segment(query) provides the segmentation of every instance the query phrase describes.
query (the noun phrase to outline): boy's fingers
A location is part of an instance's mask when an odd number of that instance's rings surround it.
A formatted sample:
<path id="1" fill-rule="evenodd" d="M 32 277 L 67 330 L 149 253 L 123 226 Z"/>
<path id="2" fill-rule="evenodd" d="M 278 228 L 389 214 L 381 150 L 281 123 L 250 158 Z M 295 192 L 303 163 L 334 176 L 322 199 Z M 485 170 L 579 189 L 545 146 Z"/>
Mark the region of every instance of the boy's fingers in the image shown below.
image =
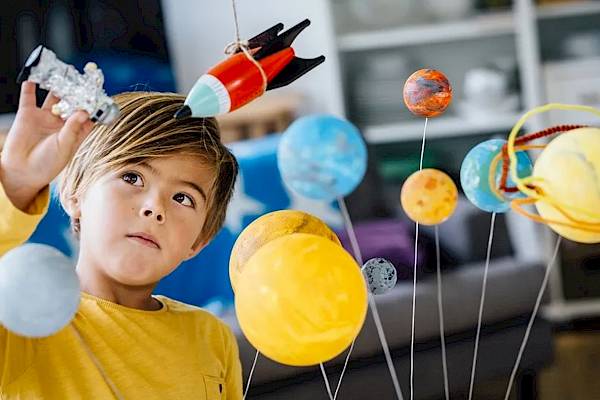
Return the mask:
<path id="1" fill-rule="evenodd" d="M 42 106 L 42 109 L 47 110 L 51 110 L 53 105 L 59 102 L 60 100 L 61 99 L 55 96 L 50 92 L 49 92 L 46 97 Z"/>
<path id="2" fill-rule="evenodd" d="M 84 136 L 88 136 L 86 135 L 94 128 L 95 124 L 95 123 L 88 119 L 84 124 L 83 127 L 85 134 Z"/>
<path id="3" fill-rule="evenodd" d="M 78 143 L 82 130 L 89 118 L 88 114 L 83 111 L 78 111 L 70 116 L 65 123 L 63 127 L 58 134 L 59 142 L 61 146 L 65 146 L 71 150 L 74 150 L 74 146 Z"/>
<path id="4" fill-rule="evenodd" d="M 77 141 L 74 148 L 74 151 L 76 151 L 91 132 L 95 125 L 95 123 L 89 120 L 87 120 L 82 126 L 79 132 Z"/>
<path id="5" fill-rule="evenodd" d="M 19 108 L 23 107 L 32 106 L 36 106 L 36 83 L 28 81 L 24 81 L 21 86 L 21 89 L 19 103 Z"/>
<path id="6" fill-rule="evenodd" d="M 65 123 L 61 118 L 50 113 L 43 113 L 42 120 L 41 122 L 44 129 L 49 133 L 54 133 L 63 127 Z"/>
<path id="7" fill-rule="evenodd" d="M 77 148 L 79 145 L 90 133 L 95 125 L 92 121 L 88 120 L 87 121 L 83 123 L 78 134 L 79 136 Z"/>

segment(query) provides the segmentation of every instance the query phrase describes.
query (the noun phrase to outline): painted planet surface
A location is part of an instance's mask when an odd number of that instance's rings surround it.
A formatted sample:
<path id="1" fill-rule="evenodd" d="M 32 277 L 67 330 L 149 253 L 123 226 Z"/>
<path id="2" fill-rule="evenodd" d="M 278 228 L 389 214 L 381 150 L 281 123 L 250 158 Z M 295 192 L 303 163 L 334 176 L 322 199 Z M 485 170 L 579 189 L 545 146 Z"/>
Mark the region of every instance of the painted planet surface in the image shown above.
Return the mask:
<path id="1" fill-rule="evenodd" d="M 385 293 L 394 287 L 397 282 L 397 271 L 393 264 L 389 261 L 383 258 L 373 258 L 364 263 L 362 270 L 363 274 L 365 277 L 369 291 L 375 295 L 377 295 Z"/>
<path id="2" fill-rule="evenodd" d="M 256 251 L 267 243 L 282 236 L 288 235 L 294 233 L 308 233 L 324 237 L 341 246 L 339 239 L 333 231 L 322 221 L 318 218 L 308 213 L 295 210 L 279 210 L 264 215 L 254 221 L 244 229 L 236 241 L 231 253 L 229 266 L 230 278 L 232 286 L 235 290 L 239 276 L 242 272 L 247 262 Z"/>
<path id="3" fill-rule="evenodd" d="M 590 224 L 596 224 L 595 232 L 554 224 L 548 225 L 558 234 L 570 240 L 582 243 L 600 243 L 600 190 L 600 128 L 580 128 L 561 135 L 551 141 L 537 159 L 533 169 L 533 176 L 542 180 L 536 181 L 536 185 L 540 186 L 546 196 L 560 203 L 562 207 L 573 219 Z M 543 218 L 572 223 L 557 209 L 544 200 L 536 202 L 536 207 L 539 213 Z"/>
<path id="4" fill-rule="evenodd" d="M 523 193 L 519 192 L 509 193 L 504 193 L 502 198 L 497 197 L 490 186 L 489 176 L 491 164 L 494 158 L 501 152 L 506 140 L 500 139 L 491 139 L 478 144 L 472 148 L 465 157 L 461 165 L 460 176 L 461 185 L 464 192 L 469 201 L 477 207 L 484 211 L 489 212 L 503 213 L 510 209 L 510 202 L 512 199 L 525 197 Z M 526 152 L 520 150 L 517 154 L 517 175 L 521 177 L 531 176 L 532 164 Z M 502 163 L 499 162 L 494 173 L 496 185 L 499 185 L 502 174 Z M 509 174 L 506 186 L 513 187 L 514 183 Z"/>
<path id="5" fill-rule="evenodd" d="M 436 169 L 424 169 L 414 173 L 405 181 L 401 191 L 401 204 L 404 210 L 410 219 L 424 225 L 434 225 L 442 223 L 452 215 L 457 205 L 458 195 L 457 187 L 449 176 L 443 172 Z"/>
<path id="6" fill-rule="evenodd" d="M 414 114 L 423 117 L 434 117 L 443 113 L 450 104 L 452 99 L 452 88 L 446 76 L 441 71 L 430 69 L 422 69 L 415 72 L 409 77 L 405 83 L 403 93 L 404 102 L 409 110 Z"/>
<path id="7" fill-rule="evenodd" d="M 250 343 L 266 357 L 283 364 L 295 366 L 307 366 L 325 362 L 337 356 L 352 343 L 362 328 L 367 310 L 367 289 L 365 280 L 354 258 L 340 246 L 321 236 L 303 233 L 294 233 L 275 239 L 261 247 L 248 261 L 237 287 L 235 301 L 236 314 L 242 331 Z"/>
<path id="8" fill-rule="evenodd" d="M 298 119 L 291 124 L 283 134 L 279 143 L 277 154 L 278 167 L 285 185 L 296 193 L 304 197 L 326 201 L 330 201 L 350 194 L 362 181 L 367 168 L 367 148 L 360 132 L 355 125 L 344 119 L 331 115 L 308 115 Z"/>

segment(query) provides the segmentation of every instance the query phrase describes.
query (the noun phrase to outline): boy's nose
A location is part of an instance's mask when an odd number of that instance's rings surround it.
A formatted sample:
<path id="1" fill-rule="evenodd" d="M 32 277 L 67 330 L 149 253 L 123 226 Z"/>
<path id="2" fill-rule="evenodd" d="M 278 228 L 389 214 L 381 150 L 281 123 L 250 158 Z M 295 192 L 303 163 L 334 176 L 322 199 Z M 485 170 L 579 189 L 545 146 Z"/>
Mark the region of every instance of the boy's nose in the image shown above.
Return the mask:
<path id="1" fill-rule="evenodd" d="M 163 223 L 165 219 L 164 212 L 156 209 L 152 209 L 147 207 L 143 207 L 141 211 L 142 216 L 147 217 L 151 217 L 156 218 L 156 219 L 159 223 Z"/>

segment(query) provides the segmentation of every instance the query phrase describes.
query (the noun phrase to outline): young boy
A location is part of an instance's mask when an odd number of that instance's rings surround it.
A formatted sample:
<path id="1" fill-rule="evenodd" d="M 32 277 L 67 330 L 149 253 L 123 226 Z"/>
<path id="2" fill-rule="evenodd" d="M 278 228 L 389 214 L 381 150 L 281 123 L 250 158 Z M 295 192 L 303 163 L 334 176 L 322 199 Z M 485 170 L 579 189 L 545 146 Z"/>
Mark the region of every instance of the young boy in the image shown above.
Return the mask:
<path id="1" fill-rule="evenodd" d="M 238 170 L 235 158 L 220 142 L 218 128 L 214 119 L 174 119 L 173 115 L 185 99 L 175 94 L 135 92 L 114 97 L 122 110 L 118 120 L 110 126 L 93 126 L 85 112 L 79 111 L 64 122 L 49 111 L 58 100 L 50 94 L 41 108 L 35 106 L 35 84 L 24 81 L 17 116 L 3 146 L 0 164 L 0 254 L 26 241 L 47 210 L 49 199 L 49 183 L 64 169 L 60 187 L 60 201 L 71 219 L 73 229 L 80 239 L 80 251 L 76 269 L 81 283 L 82 297 L 79 310 L 70 324 L 52 336 L 40 339 L 20 337 L 0 326 L 0 399 L 242 399 L 242 380 L 236 340 L 228 327 L 205 311 L 152 293 L 159 280 L 170 273 L 183 261 L 195 256 L 206 245 L 222 226 Z"/>

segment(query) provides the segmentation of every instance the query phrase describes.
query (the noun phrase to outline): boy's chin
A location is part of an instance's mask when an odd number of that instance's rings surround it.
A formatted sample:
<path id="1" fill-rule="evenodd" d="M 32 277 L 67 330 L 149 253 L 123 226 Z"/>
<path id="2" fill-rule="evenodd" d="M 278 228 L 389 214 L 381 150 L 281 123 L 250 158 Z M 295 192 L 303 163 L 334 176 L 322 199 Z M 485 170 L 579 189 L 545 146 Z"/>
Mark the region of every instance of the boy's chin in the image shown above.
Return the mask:
<path id="1" fill-rule="evenodd" d="M 109 275 L 116 281 L 123 285 L 130 286 L 147 286 L 156 284 L 163 276 L 157 273 L 160 269 L 151 264 L 143 264 L 139 263 L 127 263 L 120 266 L 114 270 L 109 272 Z"/>
<path id="2" fill-rule="evenodd" d="M 113 275 L 112 278 L 116 281 L 122 285 L 126 286 L 135 287 L 147 287 L 157 285 L 160 278 L 149 277 L 133 276 L 125 274 L 118 274 L 117 276 Z"/>

